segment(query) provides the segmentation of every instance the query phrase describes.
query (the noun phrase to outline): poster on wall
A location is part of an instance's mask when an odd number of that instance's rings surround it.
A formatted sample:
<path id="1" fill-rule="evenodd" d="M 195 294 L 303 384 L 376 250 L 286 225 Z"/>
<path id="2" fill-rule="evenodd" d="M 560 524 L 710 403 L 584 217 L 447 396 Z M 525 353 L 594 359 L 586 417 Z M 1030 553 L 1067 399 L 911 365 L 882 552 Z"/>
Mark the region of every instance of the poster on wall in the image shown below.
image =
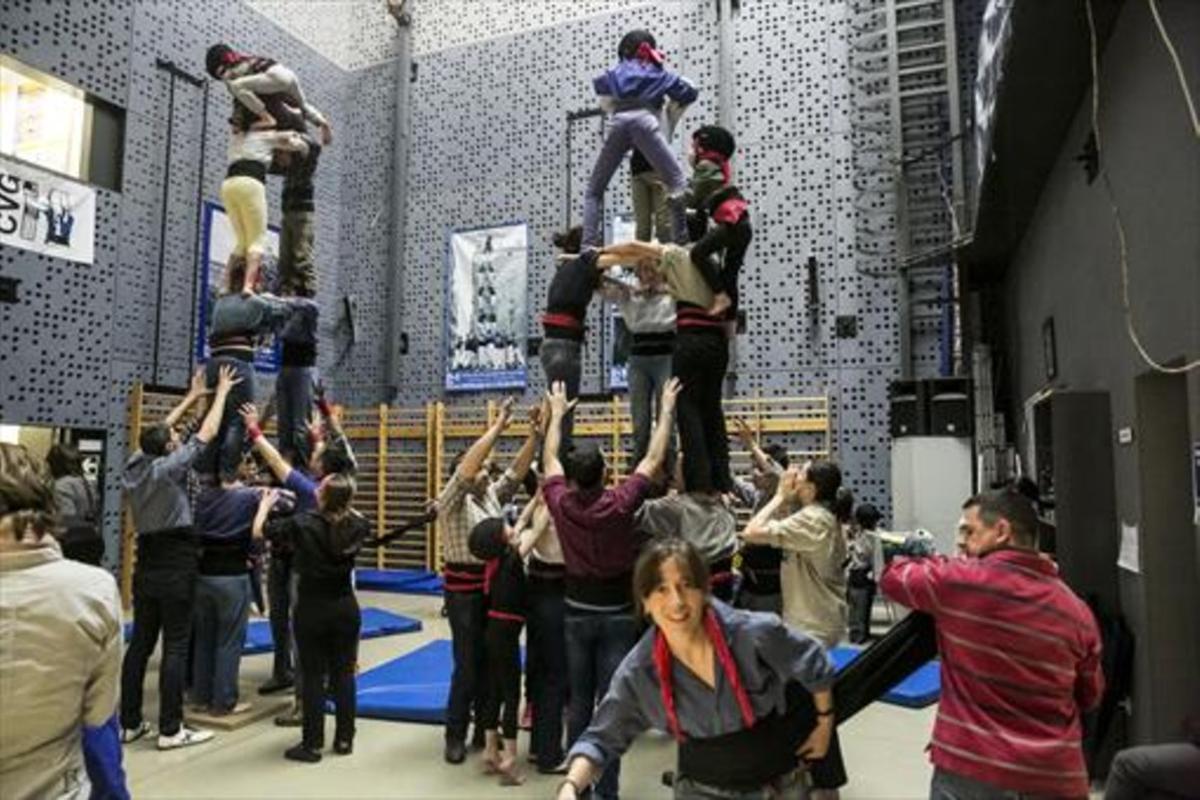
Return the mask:
<path id="1" fill-rule="evenodd" d="M 631 343 L 631 338 L 622 316 L 620 306 L 614 302 L 608 302 L 606 306 L 608 321 L 608 340 L 611 344 L 608 354 L 608 389 L 612 391 L 625 391 L 628 387 L 627 367 Z M 612 220 L 609 230 L 609 243 L 629 241 L 635 239 L 635 222 L 632 215 L 617 215 Z M 630 285 L 636 285 L 636 279 L 631 270 L 623 268 L 606 273 L 607 279 Z"/>
<path id="2" fill-rule="evenodd" d="M 78 263 L 92 264 L 94 260 L 96 194 L 94 188 L 0 155 L 0 243 Z"/>
<path id="3" fill-rule="evenodd" d="M 445 386 L 448 391 L 465 391 L 503 389 L 524 389 L 528 383 L 526 362 L 528 226 L 518 222 L 495 227 L 452 231 L 447 246 L 445 344 L 447 361 Z"/>
<path id="4" fill-rule="evenodd" d="M 202 255 L 200 269 L 196 316 L 197 324 L 195 335 L 197 363 L 206 363 L 210 357 L 209 340 L 211 309 L 218 296 L 223 293 L 225 268 L 235 243 L 232 226 L 222 205 L 206 200 L 204 206 L 201 234 Z M 254 365 L 257 371 L 264 373 L 277 373 L 280 365 L 281 347 L 274 337 L 267 337 L 256 344 Z M 275 226 L 268 226 L 262 270 L 265 284 L 271 287 L 276 281 L 280 229 Z"/>
<path id="5" fill-rule="evenodd" d="M 1012 36 L 1011 17 L 1015 0 L 989 0 L 985 9 L 981 24 L 974 92 L 976 189 L 982 186 L 982 179 L 989 161 L 992 135 L 994 130 L 996 104 L 1003 78 L 1003 71 L 1009 42 Z"/>

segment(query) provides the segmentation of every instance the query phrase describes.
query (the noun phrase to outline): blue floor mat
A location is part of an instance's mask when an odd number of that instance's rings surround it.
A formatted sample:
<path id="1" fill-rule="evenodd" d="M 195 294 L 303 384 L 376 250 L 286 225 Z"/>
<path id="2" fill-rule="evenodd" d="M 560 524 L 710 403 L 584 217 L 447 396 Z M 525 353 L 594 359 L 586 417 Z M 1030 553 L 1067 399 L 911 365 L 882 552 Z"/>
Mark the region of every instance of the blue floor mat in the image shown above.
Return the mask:
<path id="1" fill-rule="evenodd" d="M 423 624 L 418 620 L 378 608 L 368 607 L 361 610 L 362 622 L 360 637 L 364 639 L 420 631 Z M 268 619 L 254 619 L 248 623 L 242 654 L 247 655 L 259 654 L 273 651 L 273 639 Z M 124 625 L 124 638 L 127 642 L 132 636 L 133 623 L 131 622 Z"/>
<path id="2" fill-rule="evenodd" d="M 362 673 L 357 679 L 357 713 L 359 717 L 440 724 L 444 723 L 453 661 L 452 649 L 450 640 L 435 640 L 407 654 Z"/>
<path id="3" fill-rule="evenodd" d="M 441 575 L 423 570 L 398 570 L 356 569 L 355 574 L 357 588 L 363 590 L 422 595 L 441 595 L 443 591 Z"/>
<path id="4" fill-rule="evenodd" d="M 880 698 L 883 702 L 911 708 L 923 708 L 938 701 L 940 694 L 940 662 L 935 660 L 928 662 L 895 685 Z M 862 650 L 854 647 L 840 646 L 830 651 L 830 656 L 838 672 L 857 657 Z"/>
<path id="5" fill-rule="evenodd" d="M 409 653 L 375 667 L 357 677 L 357 716 L 379 719 L 437 724 L 444 724 L 453 664 L 452 642 L 443 639 L 433 641 Z M 520 654 L 524 661 L 524 647 Z"/>

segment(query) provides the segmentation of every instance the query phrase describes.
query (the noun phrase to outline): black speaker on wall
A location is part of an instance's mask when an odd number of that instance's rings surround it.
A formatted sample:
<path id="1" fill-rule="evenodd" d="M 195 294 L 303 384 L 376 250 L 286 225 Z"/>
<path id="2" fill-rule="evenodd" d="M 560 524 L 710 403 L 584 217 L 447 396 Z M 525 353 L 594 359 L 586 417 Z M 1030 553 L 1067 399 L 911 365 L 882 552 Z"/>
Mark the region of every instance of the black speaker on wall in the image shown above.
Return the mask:
<path id="1" fill-rule="evenodd" d="M 940 436 L 971 437 L 973 433 L 973 417 L 970 380 L 965 378 L 940 378 L 921 380 L 896 380 L 890 386 L 890 433 L 893 438 L 909 436 Z"/>
<path id="2" fill-rule="evenodd" d="M 890 433 L 893 438 L 909 436 L 926 435 L 928 428 L 927 407 L 924 396 L 924 388 L 921 381 L 907 380 L 896 380 L 889 386 L 890 418 Z"/>
<path id="3" fill-rule="evenodd" d="M 928 402 L 929 424 L 929 435 L 940 436 L 972 437 L 973 433 L 973 422 L 971 380 L 964 378 L 942 378 L 925 381 L 925 394 Z"/>

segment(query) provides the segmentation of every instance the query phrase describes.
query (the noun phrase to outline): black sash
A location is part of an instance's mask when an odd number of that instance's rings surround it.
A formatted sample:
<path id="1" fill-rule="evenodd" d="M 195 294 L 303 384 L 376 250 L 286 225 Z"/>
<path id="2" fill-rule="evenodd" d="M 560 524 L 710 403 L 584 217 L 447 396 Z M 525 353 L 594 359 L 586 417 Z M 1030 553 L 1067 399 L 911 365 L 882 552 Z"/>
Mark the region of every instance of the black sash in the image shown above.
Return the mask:
<path id="1" fill-rule="evenodd" d="M 695 782 L 714 787 L 736 791 L 750 791 L 761 788 L 796 769 L 800 763 L 796 751 L 816 725 L 815 707 L 808 691 L 798 684 L 789 682 L 786 690 L 787 712 L 781 715 L 777 712 L 758 720 L 753 727 L 727 734 L 702 739 L 689 737 L 678 746 L 678 774 Z"/>

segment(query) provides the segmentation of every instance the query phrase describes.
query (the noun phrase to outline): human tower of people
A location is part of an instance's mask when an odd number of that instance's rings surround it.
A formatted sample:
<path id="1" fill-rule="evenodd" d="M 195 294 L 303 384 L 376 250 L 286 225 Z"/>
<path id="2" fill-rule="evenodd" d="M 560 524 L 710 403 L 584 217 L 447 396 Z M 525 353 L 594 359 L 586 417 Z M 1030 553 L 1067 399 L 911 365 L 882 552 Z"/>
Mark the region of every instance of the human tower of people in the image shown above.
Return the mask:
<path id="1" fill-rule="evenodd" d="M 525 632 L 529 760 L 539 772 L 563 775 L 555 796 L 617 798 L 621 757 L 641 731 L 658 728 L 678 740 L 677 798 L 834 797 L 846 778 L 835 722 L 875 698 L 864 689 L 837 684 L 828 651 L 850 633 L 861 642 L 869 636 L 877 510 L 855 503 L 831 460 L 792 465 L 782 445 L 761 445 L 744 423 L 737 432 L 754 463 L 749 479 L 732 477 L 721 393 L 739 298 L 737 281 L 752 234 L 747 201 L 732 180 L 733 135 L 719 126 L 703 125 L 691 135 L 690 179 L 670 148 L 669 132 L 699 92 L 669 69 L 650 32 L 638 30 L 620 39 L 617 63 L 594 80 L 596 93 L 611 122 L 586 191 L 583 225 L 555 237 L 560 256 L 547 292 L 541 357 L 549 391 L 529 412 L 529 435 L 506 470 L 495 467 L 492 450 L 516 413 L 510 397 L 484 435 L 454 459 L 448 481 L 424 515 L 388 536 L 438 518 L 453 659 L 443 758 L 460 765 L 477 745 L 483 769 L 508 786 L 524 781 L 517 740 L 522 695 L 519 638 Z M 315 375 L 316 345 L 313 177 L 320 148 L 332 142 L 330 123 L 305 99 L 296 76 L 282 64 L 217 45 L 208 50 L 207 71 L 233 94 L 227 177 L 220 192 L 237 240 L 211 317 L 210 360 L 166 419 L 145 427 L 121 477 L 138 535 L 132 637 L 119 670 L 119 611 L 103 617 L 107 637 L 93 653 L 82 729 L 87 753 L 104 751 L 104 730 L 129 745 L 153 732 L 141 709 L 145 664 L 162 635 L 157 748 L 169 749 L 208 742 L 214 734 L 184 723 L 184 706 L 216 716 L 239 714 L 238 666 L 250 605 L 262 602 L 252 577 L 265 548 L 274 673 L 260 693 L 294 691 L 294 708 L 274 721 L 303 728 L 286 758 L 307 763 L 323 759 L 327 692 L 336 710 L 332 753 L 350 755 L 355 738 L 355 677 L 360 618 L 351 575 L 359 549 L 382 543 L 353 509 L 355 459 Z M 933 557 L 907 539 L 881 578 L 883 592 L 934 620 L 942 659 L 943 700 L 933 735 L 934 797 L 1087 794 L 1079 715 L 1096 702 L 1103 687 L 1095 622 L 1036 549 L 1037 521 L 1028 502 L 1008 490 L 972 497 L 964 507 L 960 558 Z M 597 293 L 618 302 L 633 338 L 629 377 L 636 468 L 615 483 L 600 448 L 571 436 L 587 307 Z M 57 558 L 53 498 L 38 490 L 41 472 L 21 451 L 0 448 L 0 530 L 48 562 Z M 283 365 L 277 385 L 278 447 L 263 435 L 254 382 L 254 344 L 268 332 L 283 340 Z M 608 182 L 629 153 L 638 239 L 603 246 L 600 208 Z M 82 759 L 47 762 L 5 754 L 6 797 L 38 797 L 66 772 L 82 781 Z M 284 174 L 279 296 L 263 293 L 267 175 Z M 878 662 L 919 647 L 902 632 L 871 647 Z M 208 398 L 196 430 L 179 430 L 187 411 Z M 740 531 L 732 506 L 752 507 L 752 520 Z M 248 479 L 257 462 L 271 474 L 268 487 Z M 103 724 L 115 701 L 119 672 L 120 724 Z M 112 782 L 88 755 L 93 782 Z M 533 499 L 519 509 L 511 504 L 522 486 Z M 904 675 L 882 675 L 885 687 Z"/>

